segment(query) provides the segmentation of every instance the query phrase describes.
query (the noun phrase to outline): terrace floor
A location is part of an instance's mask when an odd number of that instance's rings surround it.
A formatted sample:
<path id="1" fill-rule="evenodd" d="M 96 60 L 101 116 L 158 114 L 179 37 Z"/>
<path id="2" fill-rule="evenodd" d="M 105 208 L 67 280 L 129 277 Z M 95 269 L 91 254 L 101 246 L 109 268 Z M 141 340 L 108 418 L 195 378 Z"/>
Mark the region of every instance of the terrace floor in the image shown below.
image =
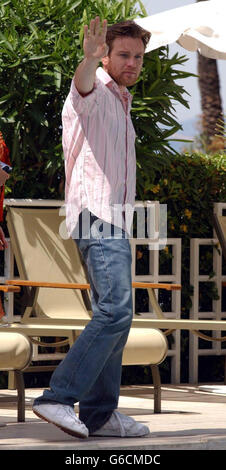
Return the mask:
<path id="1" fill-rule="evenodd" d="M 0 390 L 0 450 L 95 450 L 152 450 L 226 450 L 226 393 L 214 393 L 201 391 L 198 385 L 162 385 L 162 413 L 158 414 L 153 414 L 153 386 L 122 386 L 119 404 L 119 411 L 131 416 L 149 426 L 150 430 L 150 435 L 144 438 L 116 438 L 92 437 L 85 439 L 77 439 L 66 434 L 56 427 L 37 418 L 32 411 L 32 404 L 35 397 L 41 395 L 42 389 L 26 389 L 26 421 L 22 423 L 17 423 L 17 406 L 15 402 L 10 402 L 9 397 L 16 396 L 16 390 Z M 79 409 L 75 405 L 75 410 Z"/>

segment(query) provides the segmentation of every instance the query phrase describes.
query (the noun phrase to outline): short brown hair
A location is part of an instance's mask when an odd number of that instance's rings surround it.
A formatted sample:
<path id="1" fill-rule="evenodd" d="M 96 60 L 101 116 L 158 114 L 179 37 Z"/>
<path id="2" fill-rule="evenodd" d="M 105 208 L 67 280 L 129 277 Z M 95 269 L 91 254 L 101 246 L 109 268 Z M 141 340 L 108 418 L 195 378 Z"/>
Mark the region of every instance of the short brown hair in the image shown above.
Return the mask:
<path id="1" fill-rule="evenodd" d="M 107 28 L 106 42 L 109 48 L 108 55 L 111 53 L 112 47 L 113 42 L 115 38 L 120 37 L 127 37 L 140 38 L 143 42 L 145 50 L 151 36 L 151 33 L 147 31 L 142 28 L 132 20 L 126 20 L 128 21 L 124 21 L 112 25 Z"/>

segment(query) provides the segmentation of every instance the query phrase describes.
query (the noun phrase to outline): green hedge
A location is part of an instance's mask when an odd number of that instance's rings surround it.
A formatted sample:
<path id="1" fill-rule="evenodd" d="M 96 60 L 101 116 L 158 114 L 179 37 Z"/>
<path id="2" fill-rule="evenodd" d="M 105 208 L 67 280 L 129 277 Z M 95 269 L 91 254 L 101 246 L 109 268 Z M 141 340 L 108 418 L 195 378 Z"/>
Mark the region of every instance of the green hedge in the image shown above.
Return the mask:
<path id="1" fill-rule="evenodd" d="M 153 162 L 153 171 L 149 173 L 149 181 L 143 194 L 139 193 L 139 198 L 147 200 L 157 200 L 163 204 L 167 204 L 167 238 L 182 238 L 182 318 L 188 318 L 191 305 L 191 299 L 193 288 L 190 284 L 190 238 L 211 238 L 213 234 L 212 214 L 213 214 L 213 202 L 226 202 L 226 154 L 207 155 L 195 153 L 191 154 L 187 153 L 179 155 L 171 156 L 167 166 L 156 158 Z M 209 365 L 202 365 L 200 380 L 223 380 L 223 369 L 222 358 L 211 358 L 212 370 Z M 200 301 L 200 308 L 204 311 L 211 310 L 212 299 L 218 299 L 218 293 L 214 282 L 203 283 Z M 212 265 L 212 249 L 218 249 L 217 245 L 213 247 L 200 247 L 200 273 L 208 274 L 210 278 L 214 275 Z M 188 380 L 188 332 L 182 332 L 182 369 L 181 380 L 185 382 Z M 167 247 L 159 253 L 161 274 L 167 273 L 172 261 L 172 251 Z M 137 262 L 137 269 L 140 274 L 147 272 L 147 266 L 148 252 L 147 248 L 140 246 Z M 148 310 L 148 298 L 144 290 L 142 294 L 138 294 L 136 310 L 141 311 Z M 169 299 L 167 294 L 162 291 L 160 295 L 160 302 L 163 308 L 167 311 Z M 166 382 L 170 381 L 169 367 L 164 364 L 162 372 Z M 222 304 L 222 311 L 226 311 L 226 298 L 224 290 Z M 226 274 L 226 267 L 224 262 L 223 273 Z M 209 342 L 202 347 L 211 347 Z M 171 344 L 173 339 L 169 338 Z"/>
<path id="2" fill-rule="evenodd" d="M 148 186 L 145 190 L 145 199 L 150 200 L 157 200 L 163 204 L 167 204 L 167 236 L 173 238 L 182 238 L 182 281 L 183 285 L 182 300 L 182 309 L 187 314 L 191 304 L 189 299 L 191 290 L 188 284 L 190 251 L 189 253 L 190 238 L 207 238 L 213 236 L 212 213 L 213 215 L 213 202 L 226 202 L 226 154 L 207 155 L 194 153 L 190 154 L 186 154 L 176 155 L 171 157 L 167 166 L 159 164 L 158 170 L 155 169 L 150 177 L 150 181 Z M 210 265 L 209 261 L 209 257 L 204 257 L 200 269 L 207 270 Z M 167 249 L 163 255 L 167 258 Z"/>

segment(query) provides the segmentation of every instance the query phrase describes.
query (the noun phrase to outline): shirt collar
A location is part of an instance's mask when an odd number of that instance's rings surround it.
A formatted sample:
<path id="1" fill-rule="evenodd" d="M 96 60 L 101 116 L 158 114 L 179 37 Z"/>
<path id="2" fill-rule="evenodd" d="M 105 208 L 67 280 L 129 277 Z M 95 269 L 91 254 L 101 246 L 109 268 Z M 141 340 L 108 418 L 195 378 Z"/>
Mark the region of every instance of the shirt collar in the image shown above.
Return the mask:
<path id="1" fill-rule="evenodd" d="M 98 79 L 107 86 L 113 90 L 115 90 L 120 97 L 121 95 L 119 88 L 117 84 L 112 78 L 102 67 L 98 67 L 96 73 Z M 132 100 L 132 96 L 130 92 L 129 92 L 127 88 L 125 88 L 125 90 L 123 94 L 129 101 L 131 104 Z"/>

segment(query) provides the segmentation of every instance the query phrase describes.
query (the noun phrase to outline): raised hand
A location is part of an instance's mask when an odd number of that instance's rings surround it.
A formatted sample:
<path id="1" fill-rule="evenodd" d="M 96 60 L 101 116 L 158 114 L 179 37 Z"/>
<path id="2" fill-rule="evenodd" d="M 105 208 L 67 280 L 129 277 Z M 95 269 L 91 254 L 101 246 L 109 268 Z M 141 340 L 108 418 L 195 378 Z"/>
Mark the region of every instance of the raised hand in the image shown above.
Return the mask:
<path id="1" fill-rule="evenodd" d="M 107 20 L 103 20 L 102 29 L 100 25 L 100 19 L 101 18 L 97 17 L 91 20 L 90 24 L 90 28 L 88 30 L 88 25 L 84 25 L 84 41 L 83 45 L 85 58 L 90 59 L 94 59 L 99 60 L 108 54 L 108 47 L 106 43 L 107 24 Z"/>

